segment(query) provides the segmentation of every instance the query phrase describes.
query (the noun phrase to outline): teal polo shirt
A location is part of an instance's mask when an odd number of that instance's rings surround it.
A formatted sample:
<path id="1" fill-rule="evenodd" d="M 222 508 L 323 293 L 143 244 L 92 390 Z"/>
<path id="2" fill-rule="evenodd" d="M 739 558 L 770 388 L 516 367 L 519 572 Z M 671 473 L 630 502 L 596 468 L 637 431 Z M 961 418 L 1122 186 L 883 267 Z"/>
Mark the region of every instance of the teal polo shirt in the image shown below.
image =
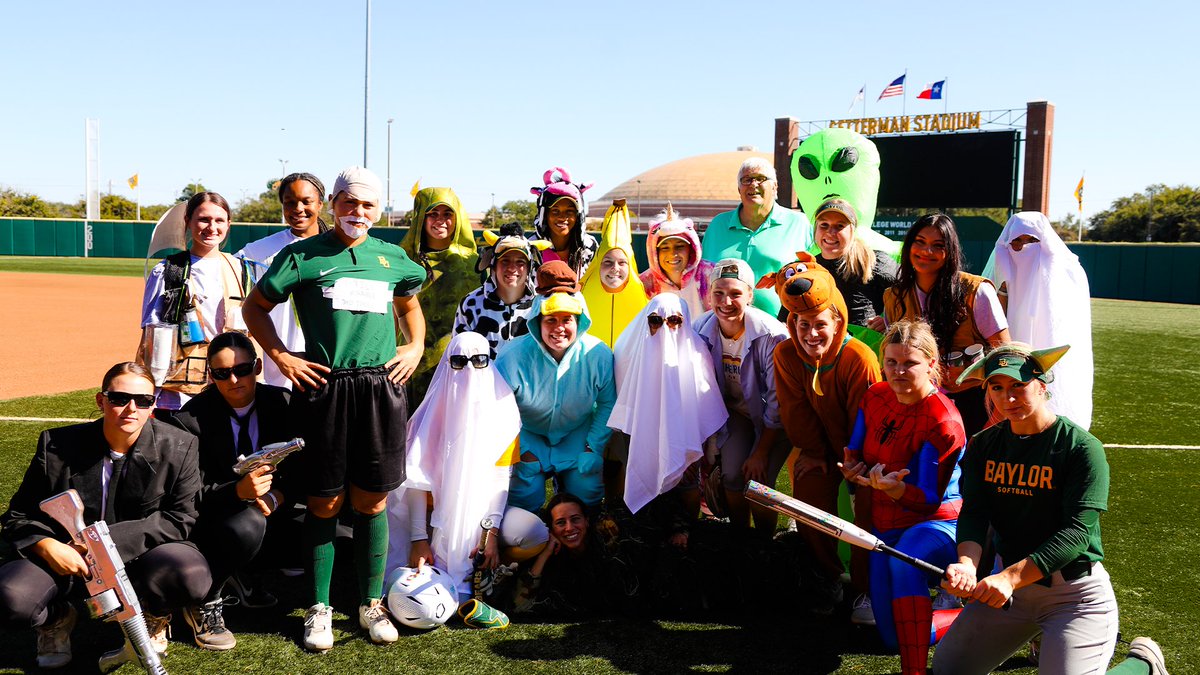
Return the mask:
<path id="1" fill-rule="evenodd" d="M 774 272 L 796 259 L 795 252 L 808 250 L 813 242 L 813 229 L 803 213 L 776 204 L 763 224 L 754 232 L 741 224 L 738 215 L 742 206 L 717 215 L 708 226 L 702 243 L 703 259 L 715 262 L 725 258 L 738 258 L 747 262 L 757 277 Z M 781 305 L 777 295 L 773 289 L 756 289 L 753 305 L 774 317 L 778 315 Z"/>

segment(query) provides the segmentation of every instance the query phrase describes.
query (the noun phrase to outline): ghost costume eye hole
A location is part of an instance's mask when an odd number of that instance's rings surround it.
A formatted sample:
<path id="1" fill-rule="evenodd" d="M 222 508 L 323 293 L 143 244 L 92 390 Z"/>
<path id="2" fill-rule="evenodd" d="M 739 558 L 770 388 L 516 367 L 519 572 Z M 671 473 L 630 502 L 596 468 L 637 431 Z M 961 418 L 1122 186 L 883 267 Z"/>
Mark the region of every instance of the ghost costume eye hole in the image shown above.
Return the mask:
<path id="1" fill-rule="evenodd" d="M 802 177 L 808 180 L 815 180 L 819 177 L 820 170 L 815 157 L 811 155 L 803 155 L 797 162 L 797 171 Z"/>
<path id="2" fill-rule="evenodd" d="M 853 147 L 843 147 L 833 156 L 830 169 L 835 172 L 844 172 L 854 167 L 857 163 L 859 158 L 859 154 L 857 149 Z"/>

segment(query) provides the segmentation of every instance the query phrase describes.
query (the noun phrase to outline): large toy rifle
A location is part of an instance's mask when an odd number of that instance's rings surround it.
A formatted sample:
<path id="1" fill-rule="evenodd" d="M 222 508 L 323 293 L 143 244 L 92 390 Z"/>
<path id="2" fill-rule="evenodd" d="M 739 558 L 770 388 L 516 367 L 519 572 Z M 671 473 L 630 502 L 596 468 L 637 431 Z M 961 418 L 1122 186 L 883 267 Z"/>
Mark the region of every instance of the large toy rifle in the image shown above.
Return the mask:
<path id="1" fill-rule="evenodd" d="M 78 494 L 73 488 L 40 502 L 40 508 L 67 530 L 75 544 L 86 547 L 85 561 L 89 569 L 85 587 L 89 596 L 87 603 L 90 614 L 100 620 L 118 622 L 146 672 L 155 675 L 166 675 L 166 671 L 153 647 L 135 591 L 131 585 L 119 554 L 111 538 L 108 526 L 103 520 L 85 526 L 83 519 L 84 507 Z"/>

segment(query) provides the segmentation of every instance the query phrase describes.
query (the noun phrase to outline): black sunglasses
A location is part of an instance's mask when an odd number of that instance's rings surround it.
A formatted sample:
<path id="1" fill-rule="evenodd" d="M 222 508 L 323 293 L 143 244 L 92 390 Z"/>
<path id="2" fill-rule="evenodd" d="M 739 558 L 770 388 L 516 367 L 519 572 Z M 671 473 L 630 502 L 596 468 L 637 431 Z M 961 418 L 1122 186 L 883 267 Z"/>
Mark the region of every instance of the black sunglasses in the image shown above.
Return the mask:
<path id="1" fill-rule="evenodd" d="M 681 315 L 671 315 L 665 319 L 665 322 L 670 328 L 674 329 L 679 327 L 683 324 L 683 319 Z M 652 314 L 647 316 L 647 321 L 649 326 L 656 329 L 661 328 L 664 322 L 664 318 L 654 314 Z"/>
<path id="2" fill-rule="evenodd" d="M 123 408 L 133 401 L 138 409 L 149 409 L 153 407 L 156 401 L 156 396 L 153 394 L 135 394 L 117 391 L 105 391 L 101 393 L 114 407 Z"/>
<path id="3" fill-rule="evenodd" d="M 463 355 L 451 355 L 449 358 L 449 364 L 452 369 L 457 370 L 462 370 L 470 363 L 474 368 L 478 369 L 487 368 L 491 357 L 487 354 L 476 354 L 471 356 Z"/>
<path id="4" fill-rule="evenodd" d="M 253 374 L 258 359 L 254 361 L 237 364 L 229 368 L 210 368 L 209 371 L 211 376 L 214 381 L 224 381 L 230 379 L 231 375 L 235 375 L 240 378 L 244 378 Z"/>

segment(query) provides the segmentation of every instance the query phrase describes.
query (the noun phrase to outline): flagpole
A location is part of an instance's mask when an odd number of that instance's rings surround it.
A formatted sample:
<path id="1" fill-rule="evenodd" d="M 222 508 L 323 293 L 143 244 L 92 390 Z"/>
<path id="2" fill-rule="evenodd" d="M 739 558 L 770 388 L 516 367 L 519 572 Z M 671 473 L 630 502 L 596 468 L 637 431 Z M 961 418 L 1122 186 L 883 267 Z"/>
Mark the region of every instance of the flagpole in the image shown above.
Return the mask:
<path id="1" fill-rule="evenodd" d="M 1077 241 L 1082 241 L 1082 191 L 1077 188 L 1077 193 L 1079 194 L 1078 205 L 1079 219 L 1077 233 Z M 1080 185 L 1082 185 L 1086 176 L 1086 169 L 1081 176 Z"/>
<path id="2" fill-rule="evenodd" d="M 866 97 L 865 93 L 866 89 L 866 83 L 865 81 L 862 89 L 864 96 L 863 94 L 862 109 L 863 107 L 862 117 L 865 118 L 866 116 Z"/>
<path id="3" fill-rule="evenodd" d="M 140 175 L 137 185 L 136 192 L 137 214 L 136 218 L 139 222 L 141 220 L 140 203 Z"/>
<path id="4" fill-rule="evenodd" d="M 906 87 L 907 83 L 907 67 L 904 72 L 904 77 L 902 89 L 902 116 L 906 116 L 906 105 L 907 91 Z"/>
<path id="5" fill-rule="evenodd" d="M 944 103 L 944 113 L 948 113 L 948 97 L 945 92 L 945 85 L 948 80 L 948 77 L 944 77 L 942 84 L 942 96 Z"/>

